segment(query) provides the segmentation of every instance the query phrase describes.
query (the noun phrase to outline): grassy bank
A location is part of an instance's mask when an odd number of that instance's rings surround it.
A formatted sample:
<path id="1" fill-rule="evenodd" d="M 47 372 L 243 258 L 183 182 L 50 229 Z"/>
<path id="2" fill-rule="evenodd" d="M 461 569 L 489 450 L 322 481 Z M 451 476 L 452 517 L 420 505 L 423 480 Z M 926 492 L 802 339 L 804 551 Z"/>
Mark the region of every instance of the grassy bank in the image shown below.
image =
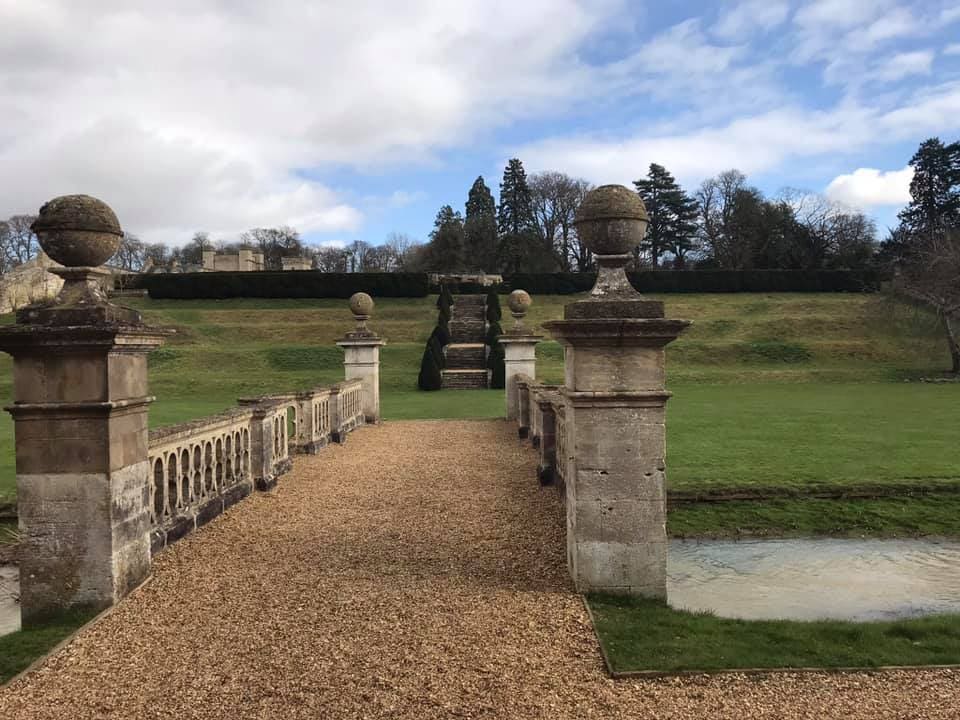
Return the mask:
<path id="1" fill-rule="evenodd" d="M 669 315 L 695 320 L 690 332 L 668 348 L 669 386 L 675 395 L 668 408 L 669 489 L 686 492 L 717 492 L 744 488 L 795 492 L 815 486 L 850 488 L 872 485 L 915 487 L 960 479 L 960 450 L 954 440 L 960 386 L 903 382 L 936 373 L 947 359 L 935 322 L 912 308 L 872 295 L 760 294 L 756 295 L 673 295 L 664 297 Z M 237 397 L 288 390 L 333 382 L 342 377 L 342 352 L 333 344 L 352 324 L 343 300 L 135 301 L 150 323 L 176 328 L 177 334 L 150 359 L 151 392 L 159 398 L 151 410 L 151 425 L 159 426 L 216 412 L 232 405 Z M 382 354 L 381 384 L 384 415 L 387 419 L 470 417 L 497 417 L 503 412 L 503 394 L 497 391 L 417 392 L 414 388 L 423 344 L 435 321 L 434 298 L 379 300 L 371 325 L 389 340 Z M 756 513 L 746 506 L 730 517 L 720 510 L 679 511 L 672 524 L 680 535 L 696 527 L 729 534 L 742 525 L 763 532 L 819 528 L 848 520 L 855 511 L 839 507 L 830 518 L 797 506 L 795 511 Z M 14 494 L 12 424 L 5 413 L 0 418 L 0 496 Z M 538 349 L 538 376 L 557 383 L 562 378 L 562 348 L 546 341 Z M 575 297 L 536 297 L 528 322 L 533 325 L 562 316 L 562 306 Z M 10 358 L 0 355 L 0 400 L 11 396 Z M 913 519 L 902 525 L 925 529 L 942 524 Z M 853 527 L 893 527 L 871 521 Z"/>
<path id="2" fill-rule="evenodd" d="M 675 610 L 660 602 L 607 596 L 591 596 L 588 601 L 595 619 L 595 630 L 615 672 L 707 670 L 756 668 L 849 667 L 874 667 L 888 665 L 931 665 L 960 663 L 960 615 L 945 615 L 897 621 L 859 623 L 835 621 L 755 621 L 735 620 Z"/>

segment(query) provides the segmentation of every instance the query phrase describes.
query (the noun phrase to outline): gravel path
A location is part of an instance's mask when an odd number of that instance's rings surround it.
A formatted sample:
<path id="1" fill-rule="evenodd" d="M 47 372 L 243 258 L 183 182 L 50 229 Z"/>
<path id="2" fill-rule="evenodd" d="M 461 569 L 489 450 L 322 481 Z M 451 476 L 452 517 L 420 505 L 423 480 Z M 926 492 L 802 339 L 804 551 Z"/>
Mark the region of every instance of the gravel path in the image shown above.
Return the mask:
<path id="1" fill-rule="evenodd" d="M 571 592 L 564 565 L 562 515 L 555 493 L 536 486 L 534 453 L 518 443 L 513 426 L 502 422 L 394 422 L 353 433 L 345 446 L 329 447 L 316 457 L 300 458 L 275 492 L 254 495 L 199 532 L 168 549 L 155 563 L 153 580 L 27 679 L 0 692 L 0 718 L 53 718 L 535 718 L 960 718 L 960 674 L 943 671 L 889 674 L 730 676 L 613 683 L 603 674 L 595 641 L 579 598 Z"/>

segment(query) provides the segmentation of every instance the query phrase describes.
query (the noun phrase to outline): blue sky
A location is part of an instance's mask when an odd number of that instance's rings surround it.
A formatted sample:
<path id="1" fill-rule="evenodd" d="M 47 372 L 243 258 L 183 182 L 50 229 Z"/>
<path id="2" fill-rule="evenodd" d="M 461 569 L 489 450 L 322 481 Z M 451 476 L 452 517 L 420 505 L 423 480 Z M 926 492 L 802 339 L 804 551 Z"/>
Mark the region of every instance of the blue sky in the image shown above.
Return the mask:
<path id="1" fill-rule="evenodd" d="M 111 203 L 126 228 L 151 241 L 182 243 L 201 228 L 227 241 L 249 227 L 292 223 L 314 243 L 382 242 L 390 231 L 425 239 L 441 204 L 461 209 L 472 181 L 482 174 L 496 194 L 506 159 L 519 156 L 529 172 L 559 170 L 597 183 L 633 181 L 654 161 L 666 165 L 691 192 L 705 178 L 735 166 L 769 195 L 787 186 L 821 193 L 870 213 L 884 229 L 908 197 L 909 158 L 923 138 L 960 138 L 960 1 L 762 0 L 660 3 L 617 0 L 543 0 L 470 2 L 353 0 L 350 4 L 200 0 L 159 3 L 93 0 L 83 3 L 0 0 L 0 162 L 17 181 L 0 187 L 0 214 L 35 211 L 49 196 L 86 191 Z"/>

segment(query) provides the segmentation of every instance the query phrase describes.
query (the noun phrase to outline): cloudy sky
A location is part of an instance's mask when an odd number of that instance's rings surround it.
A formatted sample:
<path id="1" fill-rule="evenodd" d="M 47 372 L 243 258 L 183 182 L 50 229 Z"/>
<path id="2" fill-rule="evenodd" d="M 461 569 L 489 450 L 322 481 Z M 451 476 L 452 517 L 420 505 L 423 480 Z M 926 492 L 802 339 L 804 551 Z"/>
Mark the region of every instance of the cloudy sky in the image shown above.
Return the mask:
<path id="1" fill-rule="evenodd" d="M 201 228 L 227 240 L 249 227 L 291 223 L 314 242 L 381 241 L 392 230 L 424 238 L 440 204 L 461 208 L 472 180 L 481 173 L 495 191 L 507 157 L 520 156 L 529 172 L 554 168 L 598 182 L 631 182 L 653 161 L 666 165 L 691 191 L 703 178 L 735 166 L 769 194 L 785 186 L 820 191 L 870 212 L 884 228 L 908 196 L 909 158 L 923 138 L 960 138 L 960 1 L 927 0 L 743 0 L 723 3 L 638 0 L 368 0 L 296 2 L 292 0 L 0 0 L 0 216 L 34 211 L 52 196 L 83 191 L 111 203 L 125 228 L 150 241 L 183 242 Z"/>

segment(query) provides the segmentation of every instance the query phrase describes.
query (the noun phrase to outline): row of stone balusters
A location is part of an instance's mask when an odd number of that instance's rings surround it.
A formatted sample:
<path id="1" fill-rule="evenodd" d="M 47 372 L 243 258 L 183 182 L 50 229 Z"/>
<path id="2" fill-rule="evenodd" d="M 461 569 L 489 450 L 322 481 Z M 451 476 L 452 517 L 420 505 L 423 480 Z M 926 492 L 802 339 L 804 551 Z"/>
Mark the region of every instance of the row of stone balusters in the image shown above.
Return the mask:
<path id="1" fill-rule="evenodd" d="M 358 379 L 302 392 L 240 399 L 240 406 L 218 415 L 150 431 L 148 455 L 153 481 L 150 486 L 151 547 L 154 554 L 212 519 L 256 489 L 267 490 L 291 467 L 291 453 L 315 454 L 330 442 L 343 443 L 349 432 L 364 424 L 362 382 Z"/>
<path id="2" fill-rule="evenodd" d="M 539 451 L 538 477 L 542 485 L 556 485 L 563 492 L 566 464 L 568 455 L 566 436 L 566 413 L 560 386 L 539 383 L 523 373 L 514 377 L 517 385 L 517 412 L 518 430 L 520 438 L 529 438 L 533 446 Z"/>

